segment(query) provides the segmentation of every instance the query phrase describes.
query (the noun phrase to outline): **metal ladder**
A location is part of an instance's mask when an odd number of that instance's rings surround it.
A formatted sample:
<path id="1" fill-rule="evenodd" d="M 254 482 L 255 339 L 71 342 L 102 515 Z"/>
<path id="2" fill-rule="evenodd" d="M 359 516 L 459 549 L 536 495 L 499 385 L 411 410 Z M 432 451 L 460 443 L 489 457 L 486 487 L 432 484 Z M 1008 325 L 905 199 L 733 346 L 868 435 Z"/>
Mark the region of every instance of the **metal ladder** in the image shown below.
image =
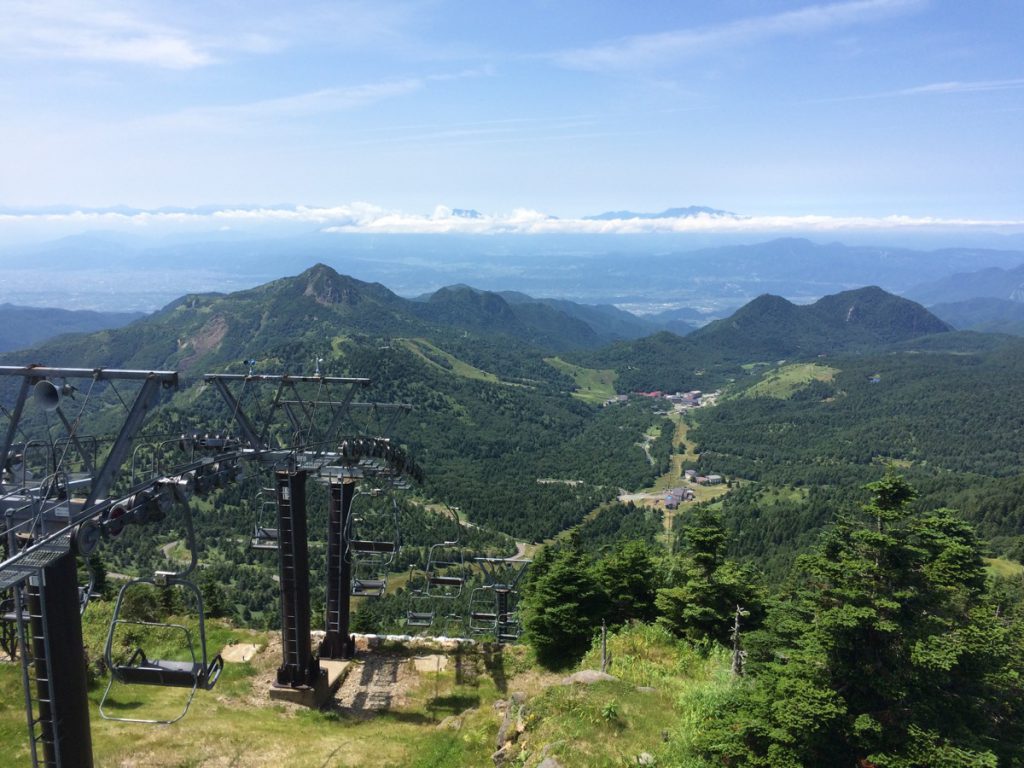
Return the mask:
<path id="1" fill-rule="evenodd" d="M 296 588 L 296 573 L 293 536 L 279 537 L 280 576 L 282 589 Z M 301 639 L 295 631 L 297 626 L 297 616 L 293 613 L 285 615 L 282 628 L 283 634 L 292 630 L 292 638 L 284 638 L 284 660 L 286 664 L 293 664 L 297 669 L 301 662 L 299 651 Z M 292 485 L 290 481 L 278 484 L 276 491 L 281 524 L 280 529 L 293 531 L 292 494 Z M 293 612 L 298 604 L 297 595 L 287 602 Z"/>
<path id="2" fill-rule="evenodd" d="M 49 639 L 41 629 L 45 612 L 45 591 L 38 582 L 27 586 L 28 598 L 27 602 L 21 586 L 15 587 L 15 612 L 20 617 L 18 623 L 19 644 L 21 648 L 22 676 L 31 752 L 33 767 L 57 768 L 61 765 L 60 746 L 58 735 L 59 722 L 53 716 L 54 700 L 53 696 L 51 659 Z M 41 570 L 39 575 L 30 581 L 43 578 Z M 26 617 L 28 626 L 26 633 Z"/>
<path id="3" fill-rule="evenodd" d="M 344 519 L 340 513 L 336 516 L 332 514 L 328 516 L 328 526 L 327 541 L 336 544 L 328 547 L 328 558 L 326 566 L 328 577 L 336 579 L 334 586 L 336 595 L 350 592 L 349 577 L 344 567 L 346 563 L 344 549 L 341 544 L 344 531 Z M 348 623 L 342 621 L 342 611 L 348 611 L 347 601 L 335 600 L 327 600 L 325 623 L 325 630 L 328 635 L 332 633 L 348 634 Z M 336 504 L 341 507 L 341 488 L 330 488 L 329 493 L 338 493 Z"/>

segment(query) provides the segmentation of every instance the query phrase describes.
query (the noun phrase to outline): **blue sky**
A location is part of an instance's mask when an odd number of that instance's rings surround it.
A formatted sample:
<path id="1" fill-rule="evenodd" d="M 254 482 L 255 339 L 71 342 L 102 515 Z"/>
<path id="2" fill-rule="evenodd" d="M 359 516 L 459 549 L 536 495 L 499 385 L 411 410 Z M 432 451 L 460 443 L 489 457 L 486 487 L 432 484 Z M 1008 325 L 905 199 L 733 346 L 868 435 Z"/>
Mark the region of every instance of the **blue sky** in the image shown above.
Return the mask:
<path id="1" fill-rule="evenodd" d="M 101 206 L 297 205 L 333 210 L 321 218 L 335 224 L 359 210 L 376 222 L 447 218 L 445 206 L 475 208 L 506 222 L 547 213 L 570 219 L 607 210 L 655 211 L 679 205 L 707 205 L 757 217 L 823 217 L 852 222 L 882 218 L 1024 221 L 1024 7 L 1022 0 L 857 0 L 819 3 L 752 0 L 614 2 L 558 0 L 291 3 L 247 1 L 189 2 L 0 1 L 0 208 L 17 209 L 51 205 Z"/>

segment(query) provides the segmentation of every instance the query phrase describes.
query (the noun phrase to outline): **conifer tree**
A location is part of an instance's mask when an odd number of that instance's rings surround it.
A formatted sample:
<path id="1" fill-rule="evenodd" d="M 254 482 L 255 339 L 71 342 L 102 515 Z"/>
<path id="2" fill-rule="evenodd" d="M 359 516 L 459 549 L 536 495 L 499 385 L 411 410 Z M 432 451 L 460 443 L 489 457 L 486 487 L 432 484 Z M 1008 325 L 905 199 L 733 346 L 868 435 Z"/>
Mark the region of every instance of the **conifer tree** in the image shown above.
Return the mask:
<path id="1" fill-rule="evenodd" d="M 792 588 L 770 613 L 766 629 L 752 649 L 750 669 L 754 681 L 743 687 L 722 727 L 709 734 L 707 752 L 730 765 L 906 768 L 932 766 L 974 766 L 1019 765 L 1022 758 L 1022 676 L 1024 662 L 1017 630 L 1000 616 L 988 598 L 979 546 L 972 529 L 948 509 L 924 514 L 912 512 L 913 490 L 890 470 L 882 480 L 867 486 L 873 497 L 859 518 L 841 520 L 823 538 L 816 552 L 799 558 Z"/>
<path id="2" fill-rule="evenodd" d="M 523 596 L 524 624 L 529 641 L 534 648 L 538 659 L 544 666 L 555 669 L 566 667 L 578 661 L 586 651 L 597 628 L 606 603 L 590 564 L 580 551 L 577 540 L 573 539 L 569 546 L 552 551 L 540 559 L 539 567 L 528 583 Z"/>
<path id="3" fill-rule="evenodd" d="M 694 642 L 712 641 L 723 644 L 730 644 L 737 606 L 747 611 L 747 626 L 756 626 L 761 617 L 761 602 L 754 585 L 754 575 L 747 569 L 741 567 L 725 558 L 726 534 L 716 514 L 706 507 L 696 507 L 692 513 L 692 521 L 682 529 L 683 552 L 676 562 L 669 578 L 671 585 L 658 590 L 655 602 L 658 613 L 657 621 L 678 636 Z"/>
<path id="4" fill-rule="evenodd" d="M 614 627 L 633 621 L 652 622 L 656 617 L 655 594 L 661 582 L 650 547 L 644 541 L 632 540 L 624 543 L 598 562 L 596 569 L 597 580 L 607 596 L 607 612 L 605 616 L 609 626 Z"/>

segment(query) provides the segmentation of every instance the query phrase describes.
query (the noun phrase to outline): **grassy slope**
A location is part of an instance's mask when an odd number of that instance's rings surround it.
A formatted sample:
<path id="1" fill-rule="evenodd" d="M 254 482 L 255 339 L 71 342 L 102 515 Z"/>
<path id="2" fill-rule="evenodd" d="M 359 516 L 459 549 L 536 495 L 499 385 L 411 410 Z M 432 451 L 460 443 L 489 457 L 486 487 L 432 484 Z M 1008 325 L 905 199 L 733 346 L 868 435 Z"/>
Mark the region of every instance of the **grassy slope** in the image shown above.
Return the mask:
<path id="1" fill-rule="evenodd" d="M 576 388 L 572 395 L 585 402 L 596 404 L 600 404 L 616 395 L 615 384 L 617 377 L 616 372 L 610 369 L 596 369 L 583 367 L 569 363 L 557 357 L 549 357 L 544 360 L 559 371 L 573 377 Z"/>
<path id="2" fill-rule="evenodd" d="M 787 399 L 804 386 L 812 381 L 831 381 L 839 373 L 839 369 L 814 363 L 796 363 L 782 366 L 766 373 L 760 381 L 745 391 L 743 396 L 754 397 L 760 396 Z"/>
<path id="3" fill-rule="evenodd" d="M 985 558 L 985 562 L 988 570 L 991 575 L 1007 578 L 1017 577 L 1024 573 L 1024 564 L 1005 558 Z"/>
<path id="4" fill-rule="evenodd" d="M 107 682 L 104 677 L 90 691 L 93 746 L 97 768 L 132 765 L 150 768 L 190 768 L 194 766 L 294 766 L 298 768 L 347 765 L 460 767 L 488 764 L 498 724 L 491 705 L 501 694 L 502 675 L 485 673 L 458 682 L 454 671 L 414 674 L 412 684 L 402 692 L 401 701 L 387 714 L 362 719 L 338 710 L 311 711 L 270 701 L 267 696 L 268 683 L 280 661 L 280 646 L 273 634 L 234 629 L 218 622 L 207 625 L 210 652 L 232 642 L 257 643 L 265 649 L 250 663 L 229 663 L 214 691 L 197 693 L 185 720 L 170 726 L 151 726 L 102 720 L 97 708 Z M 20 664 L 0 664 L 0 742 L 7 757 L 2 764 L 16 766 L 30 764 L 22 701 Z M 105 709 L 134 717 L 152 717 L 181 711 L 185 690 L 119 685 L 114 688 L 114 706 Z M 87 610 L 84 631 L 91 658 L 98 658 L 111 608 L 110 603 L 96 602 Z M 464 714 L 459 730 L 436 728 L 446 716 Z M 152 655 L 168 657 L 174 654 L 154 651 Z"/>
<path id="5" fill-rule="evenodd" d="M 708 705 L 721 699 L 732 685 L 727 658 L 717 652 L 705 658 L 657 627 L 635 626 L 608 634 L 609 663 L 608 672 L 618 680 L 588 685 L 550 686 L 529 701 L 528 727 L 524 738 L 525 766 L 536 766 L 545 752 L 566 767 L 608 768 L 637 764 L 639 755 L 645 752 L 655 757 L 657 765 L 702 765 L 691 757 L 690 748 L 710 710 Z M 584 669 L 600 669 L 600 645 L 597 641 L 580 666 Z"/>
<path id="6" fill-rule="evenodd" d="M 397 342 L 415 354 L 430 365 L 443 370 L 448 370 L 455 375 L 465 378 L 495 383 L 499 383 L 499 378 L 493 374 L 477 368 L 462 361 L 423 339 L 401 339 Z M 447 362 L 450 368 L 446 368 L 437 362 L 437 358 Z"/>
<path id="7" fill-rule="evenodd" d="M 460 768 L 490 765 L 499 723 L 493 704 L 517 691 L 526 695 L 527 709 L 517 765 L 534 768 L 545 754 L 556 756 L 563 766 L 617 766 L 634 763 L 641 752 L 654 754 L 661 764 L 681 764 L 711 702 L 718 701 L 731 685 L 726 657 L 717 653 L 706 659 L 656 627 L 638 626 L 609 634 L 610 672 L 619 680 L 587 686 L 558 684 L 562 676 L 538 670 L 524 647 L 506 648 L 498 663 L 479 663 L 479 675 L 457 677 L 450 663 L 448 671 L 414 673 L 388 713 L 358 718 L 339 710 L 311 711 L 268 701 L 267 683 L 279 663 L 279 647 L 262 651 L 252 662 L 228 664 L 214 692 L 198 692 L 186 719 L 173 726 L 145 726 L 101 720 L 97 707 L 103 688 L 99 684 L 90 692 L 93 742 L 97 768 L 132 765 L 159 768 L 222 766 L 396 766 L 420 768 Z M 6 753 L 5 765 L 29 765 L 21 695 L 20 666 L 0 663 L 0 741 Z M 136 686 L 122 697 L 126 713 L 150 713 L 162 698 L 183 693 Z M 210 627 L 211 647 L 219 648 L 228 641 L 267 644 L 274 636 L 217 625 Z M 99 610 L 85 623 L 90 645 L 103 634 L 103 621 L 110 611 Z M 580 667 L 593 670 L 601 665 L 597 642 Z M 458 716 L 457 728 L 438 727 L 446 717 Z"/>

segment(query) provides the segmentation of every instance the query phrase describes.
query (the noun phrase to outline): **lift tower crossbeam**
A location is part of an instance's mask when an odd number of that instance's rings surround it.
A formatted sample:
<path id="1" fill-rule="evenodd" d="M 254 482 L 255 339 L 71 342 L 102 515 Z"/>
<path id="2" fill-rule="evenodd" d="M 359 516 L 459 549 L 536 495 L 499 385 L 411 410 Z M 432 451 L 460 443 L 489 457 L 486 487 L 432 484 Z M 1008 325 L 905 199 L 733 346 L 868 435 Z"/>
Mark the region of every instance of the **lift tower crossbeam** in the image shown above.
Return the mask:
<path id="1" fill-rule="evenodd" d="M 15 617 L 21 644 L 30 748 L 34 764 L 63 768 L 93 768 L 84 653 L 82 649 L 81 607 L 75 555 L 92 547 L 85 542 L 84 527 L 98 516 L 147 413 L 157 404 L 160 389 L 178 386 L 177 372 L 109 369 L 57 368 L 34 366 L 0 366 L 0 376 L 22 378 L 0 449 L 0 507 L 8 540 L 8 558 L 0 564 L 0 588 L 15 590 Z M 60 406 L 65 391 L 74 392 L 74 387 L 53 385 L 53 378 L 111 382 L 124 379 L 142 383 L 106 458 L 98 471 L 83 449 L 77 431 L 82 415 L 70 422 Z M 14 464 L 27 461 L 28 439 L 17 456 L 14 442 L 19 431 L 25 432 L 24 411 L 31 388 L 45 411 L 55 412 L 66 431 L 66 443 L 74 446 L 86 473 L 72 481 L 66 454 L 53 458 L 52 472 L 32 484 L 17 482 Z M 71 498 L 72 490 L 87 490 L 86 498 Z M 48 443 L 54 444 L 47 429 Z"/>

